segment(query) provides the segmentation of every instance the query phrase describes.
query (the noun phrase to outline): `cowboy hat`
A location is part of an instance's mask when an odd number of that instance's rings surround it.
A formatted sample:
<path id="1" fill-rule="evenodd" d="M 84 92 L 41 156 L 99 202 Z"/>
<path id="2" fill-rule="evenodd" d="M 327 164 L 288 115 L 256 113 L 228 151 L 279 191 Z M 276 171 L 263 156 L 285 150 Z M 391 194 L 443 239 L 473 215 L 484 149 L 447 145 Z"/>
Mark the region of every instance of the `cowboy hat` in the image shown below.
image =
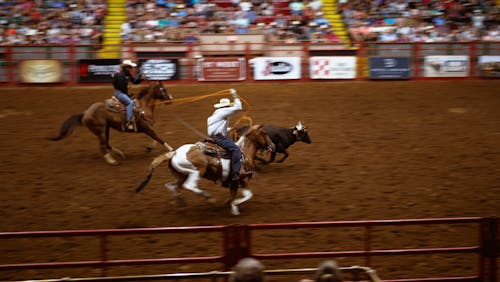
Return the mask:
<path id="1" fill-rule="evenodd" d="M 132 67 L 136 67 L 137 65 L 137 64 L 128 59 L 127 59 L 123 61 L 121 65 L 123 67 L 129 66 Z"/>
<path id="2" fill-rule="evenodd" d="M 233 106 L 233 102 L 232 104 L 228 98 L 221 98 L 219 102 L 219 103 L 214 104 L 215 109 L 216 108 L 219 108 Z"/>

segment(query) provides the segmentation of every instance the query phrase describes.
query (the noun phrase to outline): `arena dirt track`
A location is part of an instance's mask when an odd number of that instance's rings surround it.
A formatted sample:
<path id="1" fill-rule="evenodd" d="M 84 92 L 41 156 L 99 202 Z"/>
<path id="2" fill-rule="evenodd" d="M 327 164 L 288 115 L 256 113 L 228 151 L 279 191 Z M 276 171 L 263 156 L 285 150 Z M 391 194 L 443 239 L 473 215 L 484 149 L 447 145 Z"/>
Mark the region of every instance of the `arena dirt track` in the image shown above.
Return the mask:
<path id="1" fill-rule="evenodd" d="M 162 184 L 171 178 L 160 169 L 143 192 L 136 194 L 131 191 L 144 179 L 150 160 L 164 150 L 159 147 L 147 154 L 144 149 L 149 140 L 146 136 L 111 132 L 111 142 L 128 154 L 121 166 L 113 167 L 106 164 L 98 151 L 97 140 L 86 128 L 77 129 L 68 139 L 57 142 L 47 141 L 46 137 L 54 136 L 65 119 L 110 96 L 112 87 L 66 87 L 0 88 L 0 137 L 2 191 L 0 205 L 0 231 L 15 231 L 215 225 L 308 221 L 327 221 L 478 216 L 500 216 L 500 80 L 491 81 L 375 82 L 351 82 L 175 85 L 166 84 L 175 98 L 198 96 L 233 87 L 248 102 L 247 109 L 254 122 L 291 127 L 300 120 L 309 130 L 313 144 L 297 143 L 290 147 L 291 156 L 283 163 L 261 166 L 251 185 L 255 194 L 253 199 L 241 206 L 242 216 L 232 217 L 223 203 L 229 192 L 205 180 L 200 185 L 217 196 L 218 203 L 211 205 L 192 193 L 184 192 L 189 207 L 181 209 L 170 203 L 170 196 Z M 383 278 L 425 277 L 436 275 L 473 275 L 478 258 L 465 255 L 440 257 L 430 255 L 406 259 L 387 257 L 373 259 L 373 265 Z M 362 249 L 362 232 L 348 229 L 338 233 L 327 230 L 302 231 L 291 234 L 280 233 L 262 234 L 263 245 L 255 247 L 279 252 L 342 250 Z M 157 108 L 157 131 L 174 147 L 201 139 L 196 133 L 179 122 L 176 117 L 205 133 L 205 122 L 219 96 L 187 104 L 174 104 Z M 188 236 L 177 239 L 145 238 L 120 238 L 111 246 L 118 259 L 201 254 L 216 248 L 217 242 L 198 246 L 200 236 Z M 98 247 L 78 249 L 79 243 L 66 239 L 37 246 L 36 240 L 0 242 L 1 263 L 39 261 L 42 254 L 52 260 L 96 259 Z M 388 231 L 380 230 L 382 236 L 373 243 L 379 247 L 407 247 L 427 245 L 452 246 L 466 238 L 474 244 L 477 232 L 459 227 L 452 234 L 443 236 L 442 230 L 423 230 L 412 228 Z M 0 272 L 0 280 L 51 278 L 66 276 L 99 276 L 100 272 L 87 269 L 68 273 L 62 270 L 15 272 Z M 187 264 L 130 271 L 131 274 L 201 270 Z M 318 260 L 265 262 L 268 267 L 315 267 Z M 341 265 L 363 265 L 363 259 L 339 258 Z M 111 270 L 110 275 L 127 274 L 129 270 Z M 277 276 L 270 281 L 280 281 Z"/>

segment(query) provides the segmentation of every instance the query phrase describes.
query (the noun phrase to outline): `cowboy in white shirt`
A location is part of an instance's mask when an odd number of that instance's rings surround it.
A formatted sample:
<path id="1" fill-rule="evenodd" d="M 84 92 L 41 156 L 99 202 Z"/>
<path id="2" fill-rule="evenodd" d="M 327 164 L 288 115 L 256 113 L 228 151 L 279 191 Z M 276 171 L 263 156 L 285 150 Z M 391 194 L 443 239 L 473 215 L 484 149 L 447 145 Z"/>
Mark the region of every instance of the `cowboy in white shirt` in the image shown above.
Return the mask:
<path id="1" fill-rule="evenodd" d="M 231 89 L 231 93 L 234 100 L 232 104 L 228 98 L 221 98 L 219 102 L 213 106 L 217 109 L 213 113 L 207 120 L 207 133 L 217 144 L 226 150 L 231 153 L 231 168 L 227 180 L 223 185 L 227 187 L 230 183 L 232 188 L 237 188 L 239 177 L 239 173 L 241 166 L 241 150 L 227 134 L 229 122 L 229 118 L 234 114 L 242 109 L 242 104 L 235 91 L 237 90 Z"/>

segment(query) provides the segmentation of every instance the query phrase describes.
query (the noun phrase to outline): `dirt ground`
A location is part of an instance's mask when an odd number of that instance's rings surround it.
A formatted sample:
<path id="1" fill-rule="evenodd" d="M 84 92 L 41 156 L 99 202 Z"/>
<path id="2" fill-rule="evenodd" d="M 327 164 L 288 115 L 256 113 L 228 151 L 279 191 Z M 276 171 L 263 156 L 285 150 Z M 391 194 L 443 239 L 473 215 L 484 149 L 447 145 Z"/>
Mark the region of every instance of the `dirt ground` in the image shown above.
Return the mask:
<path id="1" fill-rule="evenodd" d="M 175 98 L 199 96 L 234 87 L 245 100 L 246 113 L 257 123 L 292 127 L 300 120 L 309 130 L 312 144 L 296 143 L 290 147 L 291 156 L 283 163 L 275 163 L 260 167 L 256 177 L 251 183 L 255 197 L 241 206 L 241 216 L 233 217 L 223 203 L 228 194 L 227 190 L 204 180 L 201 185 L 217 197 L 218 202 L 212 205 L 188 191 L 184 192 L 188 207 L 176 208 L 163 184 L 170 178 L 165 169 L 158 171 L 147 188 L 137 195 L 132 191 L 144 178 L 151 160 L 164 150 L 158 146 L 151 154 L 144 151 L 149 139 L 143 135 L 112 132 L 110 141 L 128 155 L 119 167 L 106 165 L 98 151 L 97 140 L 86 128 L 79 128 L 68 138 L 55 143 L 45 138 L 56 135 L 63 121 L 71 115 L 82 112 L 93 103 L 109 97 L 113 93 L 109 86 L 66 87 L 0 88 L 0 172 L 2 188 L 0 207 L 0 231 L 70 230 L 292 222 L 458 217 L 473 216 L 500 216 L 500 80 L 490 81 L 468 81 L 340 82 L 182 85 L 165 83 Z M 119 259 L 204 255 L 218 248 L 220 239 L 207 235 L 145 235 L 118 238 L 110 243 L 110 258 Z M 363 249 L 363 229 L 344 228 L 340 230 L 308 230 L 260 232 L 255 251 L 281 252 L 355 250 Z M 88 260 L 98 260 L 99 246 L 97 240 L 74 238 L 51 240 L 41 239 L 11 239 L 0 241 L 0 263 Z M 383 279 L 463 275 L 475 275 L 478 256 L 461 254 L 457 255 L 429 255 L 373 258 L 371 264 Z M 434 228 L 398 227 L 376 229 L 373 243 L 376 248 L 406 248 L 428 246 L 458 246 L 477 243 L 477 229 L 460 225 Z M 212 97 L 189 103 L 157 107 L 157 130 L 173 147 L 200 140 L 196 130 L 205 132 L 205 123 L 219 97 Z M 101 272 L 92 269 L 1 271 L 0 280 L 94 276 L 99 276 Z M 214 269 L 211 265 L 162 265 L 149 268 L 112 268 L 107 275 L 189 272 Z M 315 267 L 320 260 L 298 260 L 264 261 L 267 267 Z M 342 266 L 364 265 L 363 258 L 336 258 Z M 271 277 L 269 281 L 297 281 L 302 275 L 291 279 Z"/>

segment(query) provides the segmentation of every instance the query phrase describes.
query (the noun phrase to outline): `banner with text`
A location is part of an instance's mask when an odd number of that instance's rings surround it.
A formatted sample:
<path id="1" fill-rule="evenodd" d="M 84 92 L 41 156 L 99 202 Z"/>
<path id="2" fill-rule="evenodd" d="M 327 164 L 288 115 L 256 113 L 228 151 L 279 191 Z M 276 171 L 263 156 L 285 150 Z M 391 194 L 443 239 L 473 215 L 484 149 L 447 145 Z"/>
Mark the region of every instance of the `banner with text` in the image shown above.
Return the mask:
<path id="1" fill-rule="evenodd" d="M 179 59 L 143 59 L 139 61 L 139 71 L 146 75 L 147 80 L 178 80 L 180 76 Z"/>
<path id="2" fill-rule="evenodd" d="M 245 59 L 236 57 L 225 57 L 223 58 L 203 58 L 197 60 L 197 67 L 199 72 L 198 81 L 237 81 L 246 79 L 245 70 Z"/>
<path id="3" fill-rule="evenodd" d="M 409 57 L 369 57 L 369 79 L 411 79 L 411 66 Z"/>
<path id="4" fill-rule="evenodd" d="M 301 57 L 258 57 L 251 60 L 254 68 L 254 80 L 271 80 L 294 79 L 301 79 Z"/>
<path id="5" fill-rule="evenodd" d="M 352 79 L 356 78 L 356 70 L 357 58 L 353 56 L 329 56 L 325 57 L 310 57 L 310 79 Z"/>
<path id="6" fill-rule="evenodd" d="M 120 65 L 121 61 L 118 59 L 83 59 L 79 61 L 79 82 L 111 82 L 114 73 L 120 70 Z"/>
<path id="7" fill-rule="evenodd" d="M 500 77 L 500 56 L 479 56 L 478 59 L 478 63 L 479 75 L 483 77 Z"/>
<path id="8" fill-rule="evenodd" d="M 424 77 L 467 77 L 469 72 L 469 56 L 455 56 L 451 55 L 447 56 L 443 55 L 443 56 L 438 55 L 436 56 L 428 56 L 424 57 Z"/>
<path id="9" fill-rule="evenodd" d="M 61 62 L 57 60 L 27 60 L 21 62 L 19 66 L 20 81 L 23 83 L 57 83 L 62 81 L 63 72 L 63 68 Z"/>

